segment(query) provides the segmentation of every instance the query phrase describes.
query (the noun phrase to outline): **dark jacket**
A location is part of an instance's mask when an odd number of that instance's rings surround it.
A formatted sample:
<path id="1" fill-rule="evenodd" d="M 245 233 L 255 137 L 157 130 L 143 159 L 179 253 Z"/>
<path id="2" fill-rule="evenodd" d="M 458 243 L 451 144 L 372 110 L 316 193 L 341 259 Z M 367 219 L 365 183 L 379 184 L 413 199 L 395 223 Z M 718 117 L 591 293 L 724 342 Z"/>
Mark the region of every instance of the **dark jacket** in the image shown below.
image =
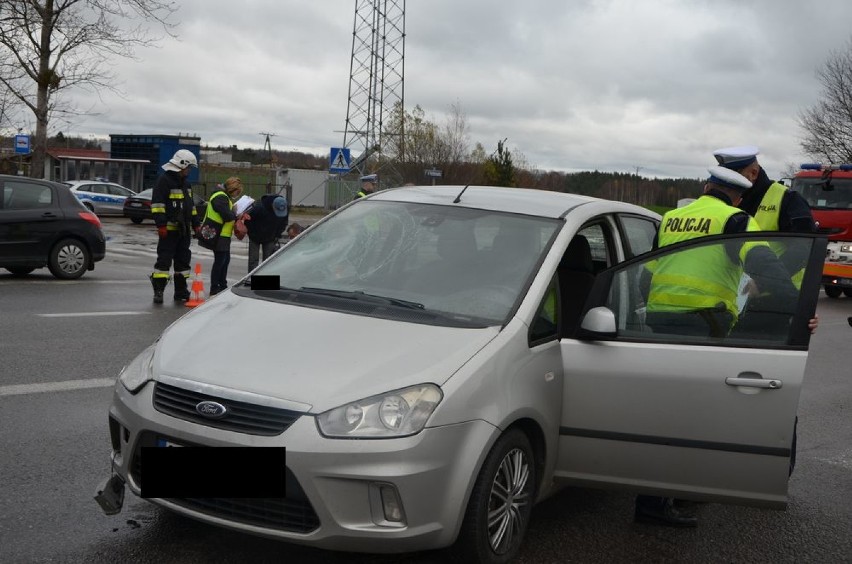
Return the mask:
<path id="1" fill-rule="evenodd" d="M 257 243 L 269 243 L 274 241 L 282 236 L 288 224 L 289 216 L 279 217 L 276 215 L 272 207 L 272 202 L 280 195 L 274 194 L 268 194 L 261 197 L 260 202 L 255 202 L 248 211 L 250 218 L 245 223 L 250 241 Z"/>
<path id="2" fill-rule="evenodd" d="M 169 231 L 177 231 L 186 236 L 190 236 L 194 228 L 200 225 L 200 218 L 196 214 L 190 186 L 180 175 L 180 173 L 172 171 L 165 171 L 158 179 L 152 193 L 152 213 L 154 221 L 157 226 L 167 226 Z"/>

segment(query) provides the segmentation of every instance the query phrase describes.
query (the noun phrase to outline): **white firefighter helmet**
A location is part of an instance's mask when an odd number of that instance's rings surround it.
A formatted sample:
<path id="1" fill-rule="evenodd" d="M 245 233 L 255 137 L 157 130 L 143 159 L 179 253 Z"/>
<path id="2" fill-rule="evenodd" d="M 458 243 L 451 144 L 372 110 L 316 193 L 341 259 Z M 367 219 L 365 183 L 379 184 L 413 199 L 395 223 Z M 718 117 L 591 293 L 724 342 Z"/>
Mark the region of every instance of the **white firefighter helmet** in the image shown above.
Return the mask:
<path id="1" fill-rule="evenodd" d="M 193 166 L 197 167 L 197 160 L 195 156 L 191 151 L 184 149 L 177 150 L 172 158 L 161 167 L 165 170 L 169 170 L 177 172 L 185 169 L 188 167 Z"/>

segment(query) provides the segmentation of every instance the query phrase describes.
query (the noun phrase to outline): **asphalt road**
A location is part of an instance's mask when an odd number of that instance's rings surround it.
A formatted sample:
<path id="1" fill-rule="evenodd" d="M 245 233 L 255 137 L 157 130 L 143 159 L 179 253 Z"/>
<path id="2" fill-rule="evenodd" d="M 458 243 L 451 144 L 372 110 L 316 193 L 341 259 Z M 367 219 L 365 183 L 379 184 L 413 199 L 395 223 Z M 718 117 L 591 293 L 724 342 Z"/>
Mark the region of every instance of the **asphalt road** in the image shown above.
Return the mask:
<path id="1" fill-rule="evenodd" d="M 0 562 L 135 563 L 325 562 L 338 563 L 448 562 L 452 555 L 446 551 L 401 555 L 366 555 L 328 552 L 235 533 L 180 517 L 128 495 L 121 515 L 104 516 L 92 498 L 98 482 L 109 473 L 107 415 L 112 381 L 123 366 L 187 309 L 166 299 L 164 306 L 151 305 L 151 287 L 146 278 L 153 264 L 155 235 L 149 222 L 137 227 L 123 221 L 106 219 L 105 229 L 110 237 L 107 259 L 78 281 L 60 282 L 43 269 L 22 280 L 0 272 Z M 798 465 L 790 483 L 790 504 L 786 512 L 710 504 L 699 506 L 701 525 L 692 531 L 633 524 L 633 495 L 621 492 L 569 489 L 537 506 L 519 563 L 591 562 L 852 562 L 852 374 L 847 359 L 852 332 L 845 319 L 852 314 L 852 299 L 832 300 L 822 295 L 819 305 L 820 327 L 813 339 L 799 411 Z M 235 282 L 246 270 L 245 243 L 235 244 L 230 279 Z M 202 250 L 194 255 L 208 281 L 212 254 Z"/>

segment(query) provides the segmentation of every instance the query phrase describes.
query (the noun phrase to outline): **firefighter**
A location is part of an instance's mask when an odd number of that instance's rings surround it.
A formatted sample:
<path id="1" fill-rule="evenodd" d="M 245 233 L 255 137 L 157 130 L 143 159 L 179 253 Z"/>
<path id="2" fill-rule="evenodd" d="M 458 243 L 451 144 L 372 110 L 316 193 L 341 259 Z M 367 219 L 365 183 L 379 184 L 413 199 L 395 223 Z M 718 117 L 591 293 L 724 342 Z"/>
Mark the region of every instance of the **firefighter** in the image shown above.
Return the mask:
<path id="1" fill-rule="evenodd" d="M 151 207 L 159 238 L 157 248 L 157 258 L 150 279 L 154 290 L 153 302 L 157 304 L 163 303 L 163 294 L 170 278 L 169 274 L 173 264 L 174 301 L 187 301 L 190 296 L 187 281 L 190 275 L 191 252 L 190 245 L 193 234 L 199 230 L 200 220 L 197 215 L 187 177 L 192 167 L 197 167 L 197 159 L 191 151 L 182 149 L 177 151 L 171 159 L 162 166 L 164 173 L 159 177 L 153 190 Z"/>

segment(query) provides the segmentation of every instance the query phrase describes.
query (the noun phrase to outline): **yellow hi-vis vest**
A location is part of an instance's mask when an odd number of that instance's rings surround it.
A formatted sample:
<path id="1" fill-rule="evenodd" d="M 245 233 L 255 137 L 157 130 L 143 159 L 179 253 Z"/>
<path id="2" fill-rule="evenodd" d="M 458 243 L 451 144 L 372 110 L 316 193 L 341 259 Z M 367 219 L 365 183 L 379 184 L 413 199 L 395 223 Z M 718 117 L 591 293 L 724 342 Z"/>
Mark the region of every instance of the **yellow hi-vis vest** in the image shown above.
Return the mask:
<path id="1" fill-rule="evenodd" d="M 761 201 L 754 217 L 762 231 L 778 231 L 781 204 L 787 189 L 784 185 L 774 182 L 769 187 Z M 779 242 L 771 242 L 770 247 L 779 258 L 786 252 L 786 248 L 784 244 Z M 800 289 L 804 271 L 803 267 L 791 277 L 793 283 L 796 288 Z"/>
<path id="2" fill-rule="evenodd" d="M 740 250 L 738 264 L 733 263 L 725 250 L 725 244 L 719 244 L 693 249 L 658 259 L 654 263 L 647 310 L 659 312 L 687 312 L 705 309 L 716 309 L 721 303 L 736 321 L 738 315 L 737 298 L 739 286 L 743 271 L 742 264 L 748 251 L 758 243 L 745 243 Z M 731 216 L 742 211 L 713 196 L 704 195 L 688 206 L 671 210 L 664 215 L 658 235 L 658 243 L 660 247 L 705 236 L 722 234 L 726 223 Z M 747 231 L 760 231 L 757 223 L 749 217 Z"/>
<path id="3" fill-rule="evenodd" d="M 225 191 L 218 191 L 211 195 L 210 200 L 209 198 L 205 217 L 210 219 L 216 223 L 223 225 L 219 236 L 228 238 L 231 237 L 235 221 L 223 222 L 223 219 L 220 214 L 216 212 L 212 204 L 214 199 L 218 197 L 225 197 L 229 205 L 229 209 L 233 209 L 233 203 Z"/>

